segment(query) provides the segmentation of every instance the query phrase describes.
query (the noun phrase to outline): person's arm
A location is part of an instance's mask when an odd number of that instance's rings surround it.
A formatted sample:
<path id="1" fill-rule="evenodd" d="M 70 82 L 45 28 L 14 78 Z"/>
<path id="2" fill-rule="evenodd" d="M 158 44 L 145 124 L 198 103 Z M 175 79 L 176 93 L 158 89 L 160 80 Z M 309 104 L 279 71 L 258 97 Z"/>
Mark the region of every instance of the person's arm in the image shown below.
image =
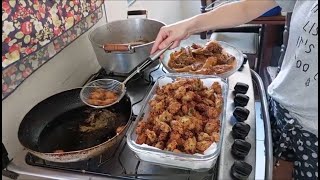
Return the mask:
<path id="1" fill-rule="evenodd" d="M 174 48 L 178 46 L 181 40 L 185 39 L 191 35 L 197 33 L 205 31 L 226 28 L 234 27 L 248 22 L 258 17 L 269 10 L 277 6 L 276 2 L 273 0 L 241 0 L 237 2 L 234 2 L 219 6 L 215 9 L 203 14 L 197 15 L 191 18 L 163 27 L 158 34 L 152 49 L 150 53 L 153 53 L 160 49 L 162 49 L 169 45 L 171 42 L 175 42 L 170 48 Z"/>
<path id="2" fill-rule="evenodd" d="M 203 14 L 197 15 L 185 21 L 188 33 L 193 34 L 205 31 L 225 28 L 229 28 L 241 25 L 246 23 L 258 17 L 269 10 L 277 6 L 276 2 L 273 0 L 241 0 L 241 1 L 229 3 L 221 6 L 213 10 Z"/>

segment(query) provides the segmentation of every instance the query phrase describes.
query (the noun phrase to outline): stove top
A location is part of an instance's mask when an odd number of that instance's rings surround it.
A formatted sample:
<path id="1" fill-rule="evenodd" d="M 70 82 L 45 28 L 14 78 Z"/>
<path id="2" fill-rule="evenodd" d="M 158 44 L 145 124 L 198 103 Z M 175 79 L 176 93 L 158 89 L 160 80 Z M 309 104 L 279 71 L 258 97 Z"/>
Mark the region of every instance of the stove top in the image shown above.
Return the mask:
<path id="1" fill-rule="evenodd" d="M 214 179 L 214 168 L 209 172 L 196 173 L 191 171 L 172 168 L 167 168 L 140 161 L 128 147 L 126 144 L 126 136 L 117 148 L 111 154 L 103 154 L 97 157 L 85 161 L 70 163 L 60 163 L 50 162 L 39 158 L 29 153 L 26 154 L 25 160 L 28 165 L 53 169 L 67 171 L 74 173 L 79 173 L 102 176 L 111 178 L 132 179 L 167 179 L 171 176 L 175 179 Z M 133 122 L 138 114 L 143 104 L 144 97 L 147 95 L 155 81 L 161 76 L 165 74 L 166 72 L 162 66 L 159 65 L 154 68 L 150 69 L 142 74 L 139 74 L 132 78 L 127 84 L 127 93 L 131 100 L 133 112 Z M 91 76 L 85 84 L 93 80 L 105 78 L 114 79 L 122 82 L 126 77 L 112 74 L 108 74 L 105 70 L 101 69 L 96 73 Z"/>
<path id="2" fill-rule="evenodd" d="M 56 163 L 43 160 L 30 154 L 25 150 L 15 156 L 2 172 L 5 176 L 10 177 L 21 176 L 22 179 L 34 179 L 38 177 L 48 179 L 86 179 L 90 180 L 111 179 L 166 179 L 185 180 L 228 179 L 232 179 L 231 172 L 236 159 L 231 153 L 232 146 L 235 140 L 232 136 L 233 126 L 236 122 L 233 117 L 233 112 L 235 109 L 233 89 L 238 82 L 248 83 L 249 87 L 247 94 L 250 98 L 245 107 L 251 112 L 247 118 L 246 123 L 252 127 L 246 139 L 251 145 L 251 149 L 243 161 L 252 165 L 252 172 L 247 179 L 255 179 L 257 171 L 263 171 L 262 177 L 264 177 L 264 165 L 267 161 L 265 153 L 264 139 L 256 139 L 256 133 L 260 132 L 264 133 L 264 128 L 256 130 L 255 100 L 254 97 L 253 83 L 251 77 L 249 65 L 247 63 L 243 70 L 238 72 L 228 78 L 229 88 L 227 99 L 226 119 L 225 130 L 222 135 L 224 138 L 220 154 L 215 167 L 206 172 L 197 172 L 155 165 L 147 162 L 140 161 L 129 148 L 126 143 L 126 135 L 122 141 L 112 154 L 104 154 L 86 161 L 71 163 Z M 143 100 L 149 91 L 156 79 L 165 74 L 167 72 L 159 65 L 140 75 L 136 75 L 132 80 L 127 83 L 127 93 L 131 100 L 133 112 L 133 119 L 138 114 L 143 104 Z M 106 73 L 103 69 L 92 75 L 87 82 L 97 79 L 104 78 L 110 78 L 124 81 L 125 77 Z M 256 148 L 259 145 L 262 152 L 256 153 Z"/>

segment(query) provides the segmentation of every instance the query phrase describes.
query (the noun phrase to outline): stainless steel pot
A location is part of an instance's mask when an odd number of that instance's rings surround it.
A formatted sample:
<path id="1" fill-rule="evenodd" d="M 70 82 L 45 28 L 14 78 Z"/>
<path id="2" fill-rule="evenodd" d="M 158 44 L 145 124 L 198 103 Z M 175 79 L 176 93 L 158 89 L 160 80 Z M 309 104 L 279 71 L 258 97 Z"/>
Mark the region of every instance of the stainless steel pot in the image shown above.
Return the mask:
<path id="1" fill-rule="evenodd" d="M 130 73 L 133 69 L 143 62 L 150 54 L 151 49 L 155 39 L 161 27 L 165 25 L 164 23 L 155 20 L 138 18 L 121 20 L 111 22 L 99 27 L 94 30 L 89 34 L 89 38 L 94 49 L 97 59 L 99 63 L 107 72 L 111 72 L 117 74 L 122 74 L 126 75 Z M 159 63 L 157 60 L 156 62 L 149 67 L 150 69 Z"/>

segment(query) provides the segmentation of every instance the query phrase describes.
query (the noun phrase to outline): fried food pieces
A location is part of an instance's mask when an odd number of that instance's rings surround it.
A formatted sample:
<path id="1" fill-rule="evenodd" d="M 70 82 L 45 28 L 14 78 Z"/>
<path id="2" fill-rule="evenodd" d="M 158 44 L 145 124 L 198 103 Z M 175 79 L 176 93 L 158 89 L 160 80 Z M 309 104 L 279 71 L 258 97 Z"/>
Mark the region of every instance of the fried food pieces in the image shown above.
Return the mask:
<path id="1" fill-rule="evenodd" d="M 150 108 L 149 115 L 146 119 L 139 122 L 135 130 L 137 135 L 136 144 L 145 144 L 156 147 L 160 149 L 175 152 L 191 154 L 200 153 L 202 154 L 213 142 L 219 142 L 220 122 L 219 117 L 222 110 L 223 101 L 221 85 L 217 82 L 214 82 L 211 87 L 206 87 L 200 79 L 194 78 L 179 78 L 174 81 L 157 89 L 156 94 L 153 99 L 149 101 Z"/>
<path id="2" fill-rule="evenodd" d="M 117 100 L 118 99 L 118 95 L 114 92 L 100 88 L 96 88 L 95 90 L 91 92 L 89 96 L 88 103 L 99 106 L 100 105 L 106 105 L 111 104 Z"/>
<path id="3" fill-rule="evenodd" d="M 223 49 L 219 43 L 215 41 L 210 41 L 203 47 L 197 44 L 194 44 L 190 47 L 183 48 L 170 54 L 170 59 L 168 63 L 169 68 L 173 69 L 177 72 L 187 72 L 197 74 L 211 75 L 224 73 L 233 69 L 235 65 L 235 57 L 223 51 Z"/>

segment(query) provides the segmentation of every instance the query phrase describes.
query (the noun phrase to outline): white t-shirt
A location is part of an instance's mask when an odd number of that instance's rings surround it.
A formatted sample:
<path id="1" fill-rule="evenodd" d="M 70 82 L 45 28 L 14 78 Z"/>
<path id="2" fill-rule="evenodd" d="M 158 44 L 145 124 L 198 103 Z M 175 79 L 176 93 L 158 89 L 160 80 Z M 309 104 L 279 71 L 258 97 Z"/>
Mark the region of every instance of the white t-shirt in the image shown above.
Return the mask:
<path id="1" fill-rule="evenodd" d="M 268 94 L 289 111 L 291 116 L 297 119 L 304 128 L 318 136 L 318 0 L 299 0 L 295 1 L 285 0 L 277 0 L 277 2 L 283 11 L 292 12 L 292 15 L 290 24 L 288 44 L 282 66 L 281 65 L 281 70 L 275 79 L 268 88 Z"/>

